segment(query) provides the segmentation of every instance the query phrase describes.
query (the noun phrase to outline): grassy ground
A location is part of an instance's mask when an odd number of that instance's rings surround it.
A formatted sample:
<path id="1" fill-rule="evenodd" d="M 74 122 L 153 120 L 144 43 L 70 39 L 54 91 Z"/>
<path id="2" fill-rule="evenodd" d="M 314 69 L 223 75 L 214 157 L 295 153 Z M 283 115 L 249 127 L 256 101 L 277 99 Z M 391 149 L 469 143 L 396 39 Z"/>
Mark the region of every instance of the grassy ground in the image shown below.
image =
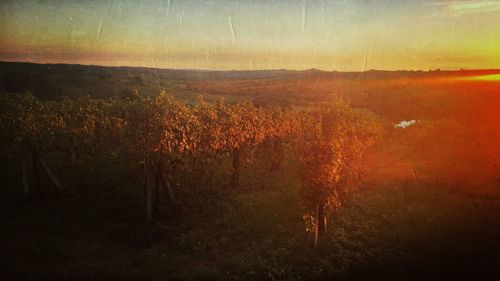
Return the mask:
<path id="1" fill-rule="evenodd" d="M 24 197 L 17 190 L 18 186 L 8 177 L 4 177 L 0 217 L 2 224 L 0 236 L 4 280 L 430 280 L 490 280 L 499 274 L 499 205 L 496 199 L 472 197 L 425 183 L 416 184 L 408 180 L 370 185 L 330 220 L 329 228 L 318 249 L 314 250 L 308 247 L 302 223 L 298 184 L 289 168 L 280 174 L 260 173 L 253 171 L 243 176 L 246 183 L 237 191 L 218 191 L 202 188 L 194 194 L 179 192 L 189 208 L 181 209 L 178 217 L 169 217 L 162 223 L 145 223 L 142 190 L 132 177 L 109 178 L 110 168 L 86 172 L 89 176 L 79 179 L 71 196 Z M 69 169 L 65 173 L 65 181 L 78 177 L 78 171 Z"/>

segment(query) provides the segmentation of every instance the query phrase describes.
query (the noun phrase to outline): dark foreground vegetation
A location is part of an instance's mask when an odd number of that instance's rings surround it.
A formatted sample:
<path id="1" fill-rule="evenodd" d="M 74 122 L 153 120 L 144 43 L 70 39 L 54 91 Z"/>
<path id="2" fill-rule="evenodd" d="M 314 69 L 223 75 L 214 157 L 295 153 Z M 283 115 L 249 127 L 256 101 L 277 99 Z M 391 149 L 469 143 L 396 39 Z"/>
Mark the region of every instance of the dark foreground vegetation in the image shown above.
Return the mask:
<path id="1" fill-rule="evenodd" d="M 412 182 L 398 182 L 359 194 L 332 219 L 321 248 L 313 249 L 308 246 L 301 217 L 298 183 L 286 174 L 286 168 L 281 175 L 266 176 L 264 185 L 245 187 L 245 191 L 221 191 L 217 196 L 199 193 L 190 200 L 190 209 L 183 212 L 179 220 L 169 219 L 162 224 L 145 222 L 141 188 L 125 175 L 118 177 L 108 177 L 114 170 L 103 169 L 99 174 L 93 173 L 86 181 L 76 176 L 78 195 L 67 197 L 29 198 L 19 195 L 18 190 L 2 190 L 2 254 L 5 258 L 3 276 L 9 280 L 267 280 L 487 280 L 498 275 L 498 204 L 490 199 L 472 198 L 425 184 L 417 186 Z"/>
<path id="2" fill-rule="evenodd" d="M 121 82 L 114 76 L 132 72 L 129 82 L 143 86 L 132 91 L 93 97 L 68 93 L 68 83 L 50 81 L 66 72 L 54 71 L 42 79 L 44 66 L 34 66 L 3 64 L 1 108 L 2 145 L 0 250 L 4 261 L 3 279 L 10 280 L 490 280 L 499 274 L 500 255 L 499 144 L 498 84 L 442 81 L 450 73 L 369 73 L 365 75 L 325 73 L 314 70 L 303 72 L 159 72 L 186 82 L 182 87 L 175 83 L 175 96 L 144 92 L 153 83 L 148 74 L 136 75 L 145 69 L 113 69 L 76 66 L 51 66 L 57 68 L 72 68 L 82 80 L 97 69 L 103 76 L 101 81 Z M 49 88 L 27 88 L 10 76 L 24 72 L 24 79 Z M 395 121 L 417 119 L 416 125 L 403 129 L 394 129 Z M 209 96 L 208 103 L 183 92 L 188 90 Z M 83 88 L 100 87 L 101 83 L 82 82 Z M 60 90 L 57 95 L 42 95 L 52 91 L 55 84 Z M 215 95 L 223 95 L 229 101 L 215 100 Z M 347 93 L 338 95 L 339 86 Z"/>

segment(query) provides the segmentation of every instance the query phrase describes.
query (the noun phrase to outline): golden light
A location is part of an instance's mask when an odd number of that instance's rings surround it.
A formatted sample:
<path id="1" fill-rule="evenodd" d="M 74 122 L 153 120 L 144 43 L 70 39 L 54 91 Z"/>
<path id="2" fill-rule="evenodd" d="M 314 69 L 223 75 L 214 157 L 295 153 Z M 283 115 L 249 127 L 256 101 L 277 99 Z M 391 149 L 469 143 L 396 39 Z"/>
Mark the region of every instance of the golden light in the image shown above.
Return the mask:
<path id="1" fill-rule="evenodd" d="M 477 76 L 467 77 L 466 80 L 477 81 L 493 81 L 500 82 L 500 74 L 489 74 L 487 75 L 481 75 Z"/>

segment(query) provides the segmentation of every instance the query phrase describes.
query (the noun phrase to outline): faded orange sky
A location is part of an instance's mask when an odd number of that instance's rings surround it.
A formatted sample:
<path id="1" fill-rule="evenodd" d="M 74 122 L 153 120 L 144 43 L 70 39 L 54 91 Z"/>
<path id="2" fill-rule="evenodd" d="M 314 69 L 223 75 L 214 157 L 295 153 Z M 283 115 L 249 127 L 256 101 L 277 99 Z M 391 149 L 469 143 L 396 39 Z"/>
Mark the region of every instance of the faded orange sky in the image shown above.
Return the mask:
<path id="1" fill-rule="evenodd" d="M 477 1 L 270 1 L 259 0 L 247 1 L 177 1 L 173 0 L 155 1 L 78 1 L 74 0 L 60 1 L 0 1 L 0 61 L 26 61 L 42 63 L 68 63 L 207 69 L 300 69 L 317 68 L 326 70 L 357 71 L 372 69 L 457 69 L 500 68 L 500 1 L 481 0 Z"/>

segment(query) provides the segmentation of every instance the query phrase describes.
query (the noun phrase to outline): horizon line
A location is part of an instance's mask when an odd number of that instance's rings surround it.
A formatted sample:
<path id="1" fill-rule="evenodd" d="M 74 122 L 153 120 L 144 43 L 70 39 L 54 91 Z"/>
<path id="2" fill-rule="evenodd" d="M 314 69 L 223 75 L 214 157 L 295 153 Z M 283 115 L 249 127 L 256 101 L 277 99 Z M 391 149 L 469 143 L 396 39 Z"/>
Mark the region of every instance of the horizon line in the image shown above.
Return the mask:
<path id="1" fill-rule="evenodd" d="M 426 70 L 418 69 L 400 69 L 396 70 L 382 69 L 356 70 L 345 71 L 335 70 L 326 70 L 314 67 L 301 69 L 289 69 L 285 68 L 265 69 L 214 69 L 192 68 L 177 68 L 141 66 L 121 65 L 90 64 L 80 63 L 54 62 L 47 62 L 47 63 L 17 60 L 0 60 L 0 63 L 19 63 L 41 65 L 57 65 L 80 66 L 98 67 L 115 68 L 122 68 L 155 69 L 166 70 L 189 71 L 212 72 L 226 72 L 249 71 L 295 71 L 299 72 L 306 71 L 317 71 L 329 73 L 361 73 L 377 71 L 384 72 L 446 72 L 469 71 L 500 71 L 500 68 L 483 68 L 471 69 L 467 68 L 449 69 L 434 68 Z"/>

